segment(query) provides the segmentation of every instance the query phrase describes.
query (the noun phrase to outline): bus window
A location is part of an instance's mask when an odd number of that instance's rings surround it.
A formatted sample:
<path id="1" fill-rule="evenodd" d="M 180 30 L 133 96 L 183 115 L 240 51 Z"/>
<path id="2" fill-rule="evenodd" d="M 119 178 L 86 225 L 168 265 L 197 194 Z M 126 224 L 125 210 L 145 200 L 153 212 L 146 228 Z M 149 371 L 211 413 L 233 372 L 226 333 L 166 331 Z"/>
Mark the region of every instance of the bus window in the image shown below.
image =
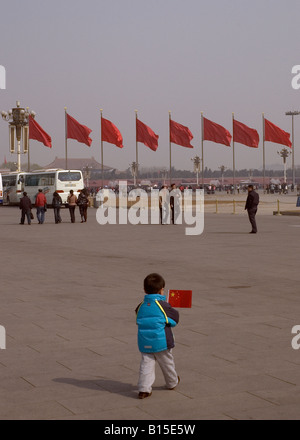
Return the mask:
<path id="1" fill-rule="evenodd" d="M 59 172 L 58 175 L 58 180 L 63 181 L 61 182 L 70 181 L 79 181 L 81 178 L 82 177 L 80 172 Z"/>
<path id="2" fill-rule="evenodd" d="M 25 186 L 39 186 L 39 180 L 40 180 L 38 175 L 26 175 L 25 178 Z"/>

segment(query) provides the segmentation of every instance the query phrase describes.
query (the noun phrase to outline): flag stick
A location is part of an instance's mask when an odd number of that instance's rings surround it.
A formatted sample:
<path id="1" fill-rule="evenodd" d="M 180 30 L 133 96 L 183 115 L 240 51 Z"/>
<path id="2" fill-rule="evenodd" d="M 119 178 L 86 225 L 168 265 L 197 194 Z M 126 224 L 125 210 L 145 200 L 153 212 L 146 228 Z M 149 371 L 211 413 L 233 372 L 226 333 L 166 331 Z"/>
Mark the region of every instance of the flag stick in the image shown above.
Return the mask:
<path id="1" fill-rule="evenodd" d="M 204 135 L 203 130 L 204 125 L 203 122 L 203 110 L 201 113 L 201 145 L 202 163 L 202 189 L 204 189 L 204 154 L 203 139 Z"/>
<path id="2" fill-rule="evenodd" d="M 100 137 L 101 141 L 101 168 L 102 184 L 102 189 L 104 186 L 104 174 L 103 157 L 103 148 L 102 131 L 102 113 L 103 109 L 100 109 L 100 119 L 101 133 Z"/>
<path id="3" fill-rule="evenodd" d="M 171 111 L 169 111 L 169 145 L 170 161 L 170 170 L 169 174 L 170 186 L 172 183 L 172 168 L 171 151 Z"/>
<path id="4" fill-rule="evenodd" d="M 65 113 L 65 169 L 68 169 L 67 151 L 67 107 L 64 107 Z"/>
<path id="5" fill-rule="evenodd" d="M 232 111 L 232 137 L 233 155 L 233 189 L 235 195 L 235 153 L 234 136 L 234 114 Z"/>
<path id="6" fill-rule="evenodd" d="M 136 185 L 138 185 L 139 166 L 138 161 L 138 150 L 137 133 L 137 110 L 135 110 L 135 114 L 136 130 L 136 172 L 135 170 L 136 174 Z"/>
<path id="7" fill-rule="evenodd" d="M 262 113 L 263 132 L 263 191 L 265 188 L 265 128 L 264 113 Z"/>

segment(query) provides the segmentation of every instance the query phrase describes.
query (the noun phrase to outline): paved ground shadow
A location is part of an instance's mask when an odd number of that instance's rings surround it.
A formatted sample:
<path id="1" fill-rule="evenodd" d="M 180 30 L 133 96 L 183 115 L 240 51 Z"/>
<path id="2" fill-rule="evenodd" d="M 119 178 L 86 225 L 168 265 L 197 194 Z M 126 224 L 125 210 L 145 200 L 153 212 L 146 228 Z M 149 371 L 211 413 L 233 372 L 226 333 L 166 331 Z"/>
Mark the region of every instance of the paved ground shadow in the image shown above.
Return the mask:
<path id="1" fill-rule="evenodd" d="M 62 377 L 51 379 L 55 382 L 59 383 L 63 383 L 78 387 L 83 388 L 99 391 L 103 390 L 118 394 L 125 395 L 132 398 L 137 398 L 138 391 L 137 386 L 132 384 L 114 380 L 108 379 L 89 379 L 87 380 L 71 378 Z M 164 389 L 166 388 L 162 386 L 152 387 L 157 390 Z"/>
<path id="2" fill-rule="evenodd" d="M 132 397 L 137 391 L 137 386 L 132 384 L 114 380 L 108 379 L 99 379 L 89 380 L 70 378 L 63 377 L 59 378 L 54 378 L 53 381 L 56 382 L 63 383 L 71 385 L 82 388 L 86 388 L 94 390 L 104 390 L 118 394 L 126 395 L 127 394 Z"/>

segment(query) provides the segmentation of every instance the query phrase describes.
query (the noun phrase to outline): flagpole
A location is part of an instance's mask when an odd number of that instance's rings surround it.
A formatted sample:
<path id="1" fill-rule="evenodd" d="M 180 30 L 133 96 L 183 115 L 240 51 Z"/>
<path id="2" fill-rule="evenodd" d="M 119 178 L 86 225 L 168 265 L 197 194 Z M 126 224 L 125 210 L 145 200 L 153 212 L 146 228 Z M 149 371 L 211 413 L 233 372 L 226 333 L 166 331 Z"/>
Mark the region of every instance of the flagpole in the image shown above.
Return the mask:
<path id="1" fill-rule="evenodd" d="M 265 128 L 264 113 L 262 113 L 263 130 L 263 190 L 265 190 Z"/>
<path id="2" fill-rule="evenodd" d="M 136 130 L 136 172 L 135 170 L 136 174 L 136 185 L 138 185 L 138 178 L 139 172 L 138 167 L 139 169 L 138 158 L 138 149 L 137 132 L 137 110 L 135 110 L 135 116 L 136 128 L 135 132 Z"/>
<path id="3" fill-rule="evenodd" d="M 233 157 L 233 191 L 235 195 L 235 153 L 234 136 L 234 112 L 232 112 L 232 135 Z"/>
<path id="4" fill-rule="evenodd" d="M 64 107 L 65 113 L 65 168 L 67 171 L 68 167 L 67 150 L 67 107 Z"/>
<path id="5" fill-rule="evenodd" d="M 170 161 L 170 170 L 169 174 L 170 186 L 172 183 L 172 168 L 171 151 L 171 111 L 169 111 L 169 145 Z"/>
<path id="6" fill-rule="evenodd" d="M 201 111 L 201 145 L 202 163 L 202 189 L 204 189 L 204 152 L 203 139 L 204 135 L 203 130 L 204 125 L 203 122 L 203 111 Z"/>
<path id="7" fill-rule="evenodd" d="M 103 156 L 103 148 L 102 131 L 102 115 L 103 109 L 100 109 L 100 127 L 101 135 L 100 133 L 101 147 L 101 168 L 102 184 L 102 188 L 104 188 L 104 173 Z"/>
<path id="8" fill-rule="evenodd" d="M 26 171 L 30 172 L 30 142 L 28 138 L 28 148 L 27 146 L 28 150 L 27 152 L 28 156 L 28 162 L 27 166 L 28 170 Z"/>

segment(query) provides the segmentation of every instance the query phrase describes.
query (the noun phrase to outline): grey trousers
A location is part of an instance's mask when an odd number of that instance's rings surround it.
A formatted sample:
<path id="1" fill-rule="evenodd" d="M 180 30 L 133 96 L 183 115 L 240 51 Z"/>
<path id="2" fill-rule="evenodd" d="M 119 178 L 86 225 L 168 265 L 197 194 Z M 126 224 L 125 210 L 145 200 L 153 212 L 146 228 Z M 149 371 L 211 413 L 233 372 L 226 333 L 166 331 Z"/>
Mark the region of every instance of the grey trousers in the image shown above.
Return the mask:
<path id="1" fill-rule="evenodd" d="M 248 210 L 248 215 L 250 223 L 251 223 L 252 229 L 253 232 L 257 232 L 257 228 L 256 221 L 255 217 L 257 212 L 257 208 L 253 208 Z"/>
<path id="2" fill-rule="evenodd" d="M 151 393 L 153 384 L 155 380 L 155 365 L 157 361 L 163 373 L 166 383 L 166 388 L 174 388 L 178 383 L 178 376 L 175 369 L 175 365 L 172 351 L 173 350 L 169 349 L 164 351 L 155 353 L 141 353 L 142 355 L 140 366 L 138 385 L 138 391 Z"/>

